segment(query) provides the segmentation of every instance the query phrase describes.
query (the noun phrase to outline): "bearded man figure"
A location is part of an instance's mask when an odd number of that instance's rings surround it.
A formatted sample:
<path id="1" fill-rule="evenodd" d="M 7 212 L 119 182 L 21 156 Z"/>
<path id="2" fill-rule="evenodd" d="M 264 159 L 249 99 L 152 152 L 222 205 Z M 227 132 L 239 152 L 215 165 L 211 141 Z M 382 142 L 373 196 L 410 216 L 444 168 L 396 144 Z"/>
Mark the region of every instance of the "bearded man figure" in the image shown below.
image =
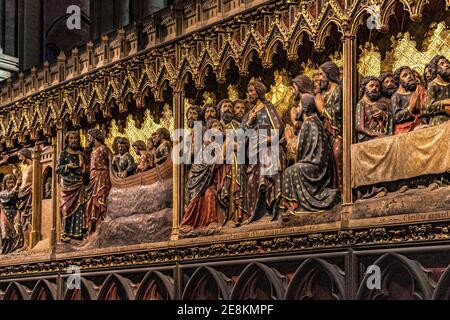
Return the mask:
<path id="1" fill-rule="evenodd" d="M 246 101 L 239 99 L 234 101 L 233 114 L 234 112 L 234 121 L 235 119 L 238 123 L 242 123 L 242 121 L 247 112 L 247 105 Z"/>
<path id="2" fill-rule="evenodd" d="M 396 81 L 395 80 L 394 75 L 390 72 L 386 72 L 382 74 L 378 78 L 381 84 L 381 97 L 378 102 L 382 103 L 382 104 L 386 105 L 390 113 L 393 114 L 391 99 L 393 94 L 397 91 L 398 87 L 398 85 Z"/>
<path id="3" fill-rule="evenodd" d="M 356 106 L 356 129 L 358 142 L 363 142 L 393 134 L 393 121 L 392 116 L 387 106 L 379 102 L 381 97 L 381 83 L 379 79 L 375 77 L 367 77 L 362 80 L 361 89 L 363 96 Z"/>
<path id="4" fill-rule="evenodd" d="M 394 77 L 397 83 L 399 83 L 399 87 L 395 94 L 392 97 L 392 107 L 394 115 L 395 130 L 395 134 L 398 134 L 410 132 L 414 130 L 421 125 L 425 125 L 425 121 L 420 116 L 420 111 L 421 109 L 419 96 L 417 92 L 417 82 L 412 70 L 406 66 L 401 66 L 394 73 Z"/>
<path id="5" fill-rule="evenodd" d="M 16 176 L 13 174 L 8 174 L 3 178 L 2 185 L 2 189 L 0 193 L 0 228 L 2 241 L 1 246 L 2 254 L 9 254 L 17 249 L 17 242 L 19 234 L 17 232 L 17 222 L 16 218 L 17 212 L 17 208 L 16 204 L 17 200 L 18 182 Z"/>
<path id="6" fill-rule="evenodd" d="M 331 137 L 332 151 L 335 163 L 334 181 L 333 186 L 338 187 L 342 192 L 343 167 L 342 169 L 343 151 L 342 137 L 343 129 L 343 115 L 342 111 L 343 105 L 343 98 L 342 87 L 340 77 L 340 72 L 339 68 L 334 62 L 328 61 L 321 65 L 319 69 L 318 78 L 320 81 L 320 92 L 316 94 L 316 106 L 318 111 L 325 119 L 325 125 Z"/>
<path id="7" fill-rule="evenodd" d="M 80 142 L 80 134 L 76 131 L 69 131 L 65 138 L 65 147 L 60 155 L 56 170 L 56 173 L 60 176 L 61 194 L 61 212 L 63 223 L 62 241 L 67 242 L 72 239 L 79 240 L 83 238 L 85 228 L 84 221 L 85 196 L 84 192 L 83 175 L 85 172 L 85 161 L 84 154 L 81 149 Z"/>
<path id="8" fill-rule="evenodd" d="M 429 125 L 435 126 L 447 122 L 450 118 L 450 63 L 448 59 L 442 55 L 438 55 L 431 60 L 429 65 L 431 69 L 429 80 L 434 74 L 435 78 L 428 84 L 428 98 L 427 105 L 423 113 L 430 118 Z"/>
<path id="9" fill-rule="evenodd" d="M 90 159 L 90 182 L 88 188 L 87 187 L 88 198 L 86 210 L 86 222 L 85 224 L 88 228 L 89 235 L 92 235 L 98 228 L 101 222 L 105 219 L 107 212 L 107 199 L 111 188 L 110 175 L 111 152 L 105 144 L 105 136 L 99 129 L 92 129 L 88 131 L 89 146 L 93 149 Z"/>
<path id="10" fill-rule="evenodd" d="M 245 130 L 255 130 L 260 140 L 264 134 L 267 134 L 266 141 L 250 142 L 249 148 L 250 158 L 254 154 L 257 158 L 254 163 L 250 163 L 247 170 L 248 182 L 248 198 L 249 214 L 250 218 L 245 223 L 255 222 L 265 217 L 272 220 L 278 219 L 279 206 L 281 198 L 282 178 L 282 174 L 285 164 L 284 160 L 286 155 L 279 142 L 284 133 L 284 124 L 276 111 L 275 107 L 267 100 L 265 96 L 267 89 L 265 85 L 258 81 L 251 81 L 248 86 L 247 91 L 248 99 L 252 108 L 250 112 L 244 117 L 241 127 Z M 261 147 L 262 143 L 266 143 L 266 147 Z M 273 137 L 279 141 L 272 141 Z"/>
<path id="11" fill-rule="evenodd" d="M 225 210 L 225 224 L 234 227 L 240 226 L 242 222 L 248 218 L 247 189 L 247 184 L 246 167 L 244 163 L 239 163 L 237 139 L 233 139 L 233 143 L 225 146 L 228 148 L 233 148 L 232 153 L 232 159 L 227 159 L 227 163 L 225 166 L 226 174 L 224 183 L 219 193 L 219 199 L 221 204 Z M 220 120 L 227 134 L 231 133 L 237 138 L 239 134 L 240 124 L 239 122 L 235 120 L 234 105 L 231 100 L 225 99 L 218 104 L 218 109 L 220 113 Z"/>

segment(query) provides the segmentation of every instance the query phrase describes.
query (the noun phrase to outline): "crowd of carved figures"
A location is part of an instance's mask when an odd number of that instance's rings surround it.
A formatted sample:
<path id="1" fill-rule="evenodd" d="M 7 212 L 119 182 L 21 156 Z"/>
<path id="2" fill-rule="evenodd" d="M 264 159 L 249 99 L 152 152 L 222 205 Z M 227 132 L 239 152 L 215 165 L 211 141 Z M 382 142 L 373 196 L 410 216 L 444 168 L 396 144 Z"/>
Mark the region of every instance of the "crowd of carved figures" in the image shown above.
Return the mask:
<path id="1" fill-rule="evenodd" d="M 62 228 L 61 240 L 65 242 L 88 239 L 98 228 L 107 215 L 107 201 L 111 186 L 111 175 L 122 178 L 142 173 L 162 164 L 169 158 L 171 150 L 170 133 L 166 128 L 159 128 L 146 142 L 138 141 L 132 143 L 138 157 L 137 163 L 130 154 L 130 143 L 126 137 L 119 137 L 115 139 L 112 152 L 105 144 L 105 136 L 103 132 L 97 129 L 89 129 L 88 134 L 89 145 L 82 149 L 79 131 L 68 131 L 65 137 L 63 150 L 59 156 L 56 169 L 59 178 L 61 206 Z M 28 148 L 23 148 L 16 154 L 25 167 L 24 171 L 19 174 L 15 172 L 4 177 L 0 194 L 1 209 L 0 214 L 1 241 L 2 253 L 6 254 L 27 249 L 29 245 L 29 234 L 31 230 L 32 200 L 32 180 L 33 176 L 32 153 Z M 51 179 L 46 179 L 44 191 L 44 198 L 51 198 Z M 10 158 L 4 157 L 2 164 L 7 164 Z"/>
<path id="2" fill-rule="evenodd" d="M 291 124 L 286 123 L 273 105 L 267 98 L 267 88 L 261 81 L 253 80 L 247 86 L 247 100 L 222 100 L 216 107 L 207 103 L 202 109 L 198 106 L 190 106 L 186 113 L 188 128 L 194 128 L 195 121 L 203 121 L 207 129 L 240 131 L 255 130 L 268 130 L 266 141 L 267 147 L 264 151 L 257 148 L 258 159 L 255 164 L 237 162 L 238 156 L 234 155 L 235 162 L 223 164 L 193 164 L 189 166 L 186 189 L 187 203 L 180 227 L 181 235 L 192 236 L 216 233 L 224 226 L 237 227 L 259 221 L 274 221 L 282 217 L 287 219 L 292 215 L 329 209 L 338 203 L 342 184 L 342 92 L 340 70 L 333 61 L 322 64 L 313 80 L 302 74 L 293 80 L 292 84 L 296 105 L 291 112 Z M 255 147 L 249 140 L 246 145 L 247 149 Z M 274 170 L 272 159 L 277 159 L 278 164 Z M 205 145 L 214 141 L 203 141 Z M 290 160 L 289 154 L 296 155 Z M 236 144 L 233 151 L 237 152 Z M 275 138 L 273 133 L 280 136 Z"/>
<path id="3" fill-rule="evenodd" d="M 341 71 L 335 63 L 329 61 L 321 65 L 311 78 L 301 74 L 291 81 L 296 104 L 290 111 L 291 120 L 287 124 L 272 103 L 267 100 L 267 88 L 261 81 L 253 80 L 247 86 L 247 100 L 223 100 L 216 105 L 190 106 L 186 113 L 188 128 L 194 128 L 195 121 L 202 121 L 206 129 L 227 130 L 270 129 L 279 132 L 279 165 L 277 171 L 263 175 L 264 166 L 271 166 L 270 161 L 262 161 L 260 156 L 256 164 L 227 163 L 223 164 L 193 164 L 187 167 L 186 204 L 180 227 L 181 235 L 192 236 L 214 234 L 224 227 L 237 227 L 258 221 L 272 221 L 289 218 L 303 213 L 324 211 L 338 205 L 342 186 L 342 159 L 343 99 Z M 356 139 L 358 143 L 388 136 L 401 134 L 444 123 L 450 117 L 450 63 L 446 57 L 437 55 L 426 65 L 423 77 L 415 70 L 407 66 L 400 67 L 392 73 L 363 78 L 361 82 L 361 100 L 356 104 L 355 123 Z M 387 193 L 386 188 L 373 186 L 358 195 L 362 197 L 380 197 Z M 427 182 L 432 189 L 442 186 L 444 179 L 433 179 Z M 399 183 L 394 191 L 404 192 L 409 188 L 406 184 Z M 270 157 L 272 147 L 268 136 L 268 152 L 261 156 Z M 207 145 L 215 141 L 202 141 Z M 246 148 L 253 148 L 247 143 Z"/>
<path id="4" fill-rule="evenodd" d="M 227 131 L 268 130 L 267 147 L 263 154 L 259 154 L 255 164 L 237 162 L 237 146 L 234 144 L 234 162 L 221 164 L 197 163 L 186 165 L 185 186 L 185 206 L 180 225 L 181 236 L 210 235 L 221 231 L 223 227 L 231 228 L 261 221 L 275 221 L 310 212 L 318 212 L 331 209 L 338 204 L 342 189 L 343 113 L 342 71 L 335 63 L 329 61 L 322 64 L 311 78 L 302 73 L 291 81 L 295 104 L 288 112 L 288 121 L 267 98 L 268 88 L 259 80 L 253 80 L 247 85 L 247 100 L 222 100 L 216 105 L 207 101 L 204 106 L 192 105 L 186 110 L 186 125 L 192 130 L 197 122 L 203 122 L 203 129 L 223 134 Z M 63 150 L 58 159 L 56 171 L 59 177 L 62 223 L 61 241 L 84 240 L 94 233 L 107 215 L 108 196 L 111 188 L 111 175 L 121 180 L 157 168 L 170 158 L 172 147 L 170 132 L 165 128 L 160 128 L 146 141 L 130 141 L 125 137 L 116 137 L 111 151 L 105 144 L 105 134 L 99 129 L 90 129 L 87 134 L 89 145 L 83 150 L 78 131 L 66 132 Z M 442 124 L 450 118 L 450 63 L 445 56 L 436 56 L 426 65 L 423 77 L 410 67 L 402 66 L 393 72 L 365 78 L 361 80 L 361 98 L 356 106 L 354 124 L 358 143 Z M 26 169 L 20 174 L 16 172 L 4 176 L 0 195 L 1 209 L 0 221 L 2 248 L 4 254 L 28 248 L 32 209 L 32 184 L 33 170 L 31 149 L 24 148 L 16 154 Z M 372 186 L 361 197 L 381 196 L 387 193 L 386 188 Z M 272 165 L 272 153 L 278 153 L 278 166 L 268 174 Z M 436 179 L 429 182 L 429 188 L 437 188 L 446 182 Z M 45 197 L 51 196 L 51 179 L 45 186 Z M 219 144 L 216 140 L 203 138 L 202 145 Z M 399 183 L 396 191 L 404 192 L 408 187 Z M 279 135 L 276 148 L 271 131 Z M 137 160 L 130 154 L 130 148 L 134 149 Z M 8 163 L 9 159 L 5 157 L 1 164 Z M 255 147 L 247 142 L 246 149 Z M 190 156 L 196 157 L 193 147 Z M 256 154 L 260 152 L 256 145 Z"/>

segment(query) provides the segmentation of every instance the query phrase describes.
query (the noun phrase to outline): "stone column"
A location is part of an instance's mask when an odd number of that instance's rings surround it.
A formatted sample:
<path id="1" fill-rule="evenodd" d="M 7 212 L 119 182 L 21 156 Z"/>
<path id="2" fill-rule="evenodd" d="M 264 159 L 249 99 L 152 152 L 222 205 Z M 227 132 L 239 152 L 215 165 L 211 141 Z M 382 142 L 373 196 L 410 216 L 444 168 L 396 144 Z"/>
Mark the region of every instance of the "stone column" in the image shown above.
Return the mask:
<path id="1" fill-rule="evenodd" d="M 174 164 L 173 167 L 173 224 L 172 231 L 171 240 L 179 240 L 179 227 L 184 207 L 184 177 L 183 173 L 184 169 L 184 164 Z M 173 91 L 173 104 L 174 126 L 175 130 L 184 128 L 184 120 L 183 95 L 181 91 Z"/>
<path id="2" fill-rule="evenodd" d="M 63 144 L 63 129 L 61 124 L 58 124 L 56 137 L 52 138 L 53 159 L 52 164 L 53 168 L 52 183 L 52 226 L 50 244 L 51 250 L 51 254 L 55 254 L 56 244 L 60 242 L 61 236 L 61 216 L 60 205 L 61 201 L 60 196 L 60 186 L 58 182 L 58 176 L 56 172 L 57 165 L 60 153 L 62 152 Z"/>
<path id="3" fill-rule="evenodd" d="M 42 186 L 43 186 L 41 176 L 41 167 L 40 162 L 41 150 L 40 143 L 36 143 L 34 150 L 33 148 L 32 161 L 33 170 L 32 179 L 32 225 L 30 239 L 30 248 L 36 246 L 41 239 L 41 205 L 43 189 Z"/>
<path id="4" fill-rule="evenodd" d="M 346 33 L 343 40 L 343 58 L 344 62 L 343 73 L 343 191 L 342 195 L 343 203 L 342 227 L 347 227 L 349 222 L 348 221 L 351 214 L 351 206 L 353 201 L 352 196 L 351 173 L 351 150 L 353 138 L 352 136 L 353 128 L 353 118 L 352 113 L 355 96 L 357 91 L 356 84 L 356 76 L 355 72 L 356 68 L 356 40 L 354 36 Z"/>
<path id="5" fill-rule="evenodd" d="M 56 226 L 55 230 L 56 234 L 55 243 L 59 243 L 61 238 L 62 221 L 61 212 L 60 184 L 58 182 L 58 177 L 55 171 L 54 173 L 54 183 L 57 185 L 54 189 L 53 198 L 55 210 L 54 211 L 54 219 Z M 57 129 L 57 134 L 55 144 L 55 152 L 54 150 L 55 158 L 55 165 L 54 169 L 56 172 L 56 167 L 59 156 L 63 150 L 64 134 L 61 124 Z"/>

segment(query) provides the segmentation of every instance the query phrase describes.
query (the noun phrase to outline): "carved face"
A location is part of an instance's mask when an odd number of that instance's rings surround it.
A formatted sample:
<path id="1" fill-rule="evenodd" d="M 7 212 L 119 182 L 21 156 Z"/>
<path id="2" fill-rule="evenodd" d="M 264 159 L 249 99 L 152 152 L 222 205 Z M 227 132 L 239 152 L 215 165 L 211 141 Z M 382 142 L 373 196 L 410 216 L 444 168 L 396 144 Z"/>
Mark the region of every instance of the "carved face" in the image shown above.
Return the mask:
<path id="1" fill-rule="evenodd" d="M 19 153 L 18 152 L 18 157 L 19 161 L 24 163 L 26 162 L 26 158 L 23 154 Z"/>
<path id="2" fill-rule="evenodd" d="M 313 82 L 314 92 L 320 92 L 320 89 L 321 79 L 318 74 L 315 74 L 312 79 Z"/>
<path id="3" fill-rule="evenodd" d="M 228 102 L 223 102 L 220 108 L 221 118 L 221 120 L 226 123 L 230 123 L 233 119 L 234 118 L 233 107 L 232 103 Z"/>
<path id="4" fill-rule="evenodd" d="M 192 108 L 188 110 L 187 116 L 188 126 L 189 128 L 193 128 L 195 122 L 200 120 L 200 115 L 196 109 Z"/>
<path id="5" fill-rule="evenodd" d="M 160 145 L 162 139 L 162 135 L 157 133 L 156 132 L 153 136 L 153 141 L 154 147 L 156 147 Z"/>
<path id="6" fill-rule="evenodd" d="M 393 76 L 388 76 L 383 80 L 382 84 L 382 88 L 381 88 L 383 95 L 389 98 L 395 93 L 397 89 L 397 85 Z"/>
<path id="7" fill-rule="evenodd" d="M 365 89 L 365 93 L 368 98 L 373 101 L 375 101 L 379 99 L 381 94 L 380 89 L 380 85 L 379 81 L 375 80 L 371 80 L 366 86 Z"/>
<path id="8" fill-rule="evenodd" d="M 318 76 L 318 80 L 320 84 L 320 91 L 323 92 L 328 90 L 329 88 L 330 81 L 329 80 L 326 73 L 321 69 L 319 68 Z"/>
<path id="9" fill-rule="evenodd" d="M 247 93 L 248 100 L 249 100 L 251 104 L 256 104 L 258 100 L 259 99 L 258 94 L 255 87 L 253 86 L 248 86 Z"/>
<path id="10" fill-rule="evenodd" d="M 222 114 L 227 111 L 232 113 L 233 111 L 233 105 L 232 103 L 227 101 L 227 102 L 222 103 L 220 110 L 221 114 Z"/>
<path id="11" fill-rule="evenodd" d="M 207 107 L 204 113 L 204 118 L 205 122 L 206 122 L 211 119 L 217 119 L 217 112 L 215 108 L 216 107 L 211 106 L 209 107 Z"/>
<path id="12" fill-rule="evenodd" d="M 95 143 L 95 139 L 92 135 L 88 135 L 88 142 L 90 147 L 93 147 Z"/>
<path id="13" fill-rule="evenodd" d="M 74 149 L 78 149 L 80 145 L 80 140 L 78 135 L 71 133 L 68 137 L 68 144 L 70 148 Z"/>
<path id="14" fill-rule="evenodd" d="M 417 84 L 418 84 L 418 85 L 422 83 L 422 80 L 419 74 L 416 70 L 413 70 L 413 74 Z"/>
<path id="15" fill-rule="evenodd" d="M 137 146 L 133 146 L 133 148 L 136 154 L 139 156 L 141 155 L 141 151 Z"/>
<path id="16" fill-rule="evenodd" d="M 14 176 L 9 176 L 5 182 L 5 187 L 8 191 L 12 190 L 15 186 L 16 182 L 16 180 Z"/>
<path id="17" fill-rule="evenodd" d="M 407 68 L 405 69 L 403 69 L 400 75 L 400 82 L 401 84 L 406 90 L 411 92 L 416 90 L 417 84 L 416 80 L 413 73 L 411 69 Z"/>
<path id="18" fill-rule="evenodd" d="M 428 67 L 425 67 L 424 72 L 424 77 L 426 82 L 428 83 L 432 81 L 433 80 L 432 77 L 433 77 L 432 72 L 430 68 L 430 67 L 426 66 Z"/>
<path id="19" fill-rule="evenodd" d="M 246 107 L 244 103 L 240 102 L 236 102 L 233 109 L 235 119 L 240 123 L 245 115 L 246 111 Z"/>
<path id="20" fill-rule="evenodd" d="M 154 140 L 153 136 L 154 138 L 154 135 L 148 139 L 147 142 L 147 150 L 149 151 L 153 149 L 155 144 Z"/>
<path id="21" fill-rule="evenodd" d="M 437 73 L 442 77 L 444 81 L 449 82 L 450 80 L 450 63 L 447 59 L 443 58 L 441 58 L 438 62 L 438 68 Z"/>
<path id="22" fill-rule="evenodd" d="M 214 121 L 211 126 L 211 130 L 214 132 L 223 132 L 223 128 L 222 124 L 218 121 Z"/>
<path id="23" fill-rule="evenodd" d="M 118 145 L 118 151 L 120 155 L 124 155 L 125 153 L 129 151 L 129 147 L 127 143 L 125 142 L 119 142 Z"/>

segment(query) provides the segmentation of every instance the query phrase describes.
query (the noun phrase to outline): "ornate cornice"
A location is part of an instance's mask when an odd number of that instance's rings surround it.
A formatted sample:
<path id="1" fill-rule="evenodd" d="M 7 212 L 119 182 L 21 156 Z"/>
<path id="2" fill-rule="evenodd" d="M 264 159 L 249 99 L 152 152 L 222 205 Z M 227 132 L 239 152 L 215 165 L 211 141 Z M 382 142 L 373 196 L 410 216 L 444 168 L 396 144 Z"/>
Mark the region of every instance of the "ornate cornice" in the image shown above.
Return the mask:
<path id="1" fill-rule="evenodd" d="M 220 243 L 207 243 L 197 242 L 150 250 L 93 256 L 69 258 L 53 261 L 27 263 L 0 267 L 0 279 L 22 276 L 32 276 L 61 273 L 65 273 L 69 266 L 78 266 L 82 272 L 113 268 L 116 269 L 169 264 L 194 262 L 208 260 L 244 258 L 250 256 L 267 256 L 275 254 L 297 254 L 315 250 L 370 247 L 374 248 L 378 246 L 395 245 L 399 243 L 411 245 L 437 243 L 441 240 L 450 240 L 450 225 L 446 223 L 430 223 L 399 226 L 321 232 L 298 235 L 294 234 L 288 235 L 270 236 L 245 240 L 230 240 Z"/>

